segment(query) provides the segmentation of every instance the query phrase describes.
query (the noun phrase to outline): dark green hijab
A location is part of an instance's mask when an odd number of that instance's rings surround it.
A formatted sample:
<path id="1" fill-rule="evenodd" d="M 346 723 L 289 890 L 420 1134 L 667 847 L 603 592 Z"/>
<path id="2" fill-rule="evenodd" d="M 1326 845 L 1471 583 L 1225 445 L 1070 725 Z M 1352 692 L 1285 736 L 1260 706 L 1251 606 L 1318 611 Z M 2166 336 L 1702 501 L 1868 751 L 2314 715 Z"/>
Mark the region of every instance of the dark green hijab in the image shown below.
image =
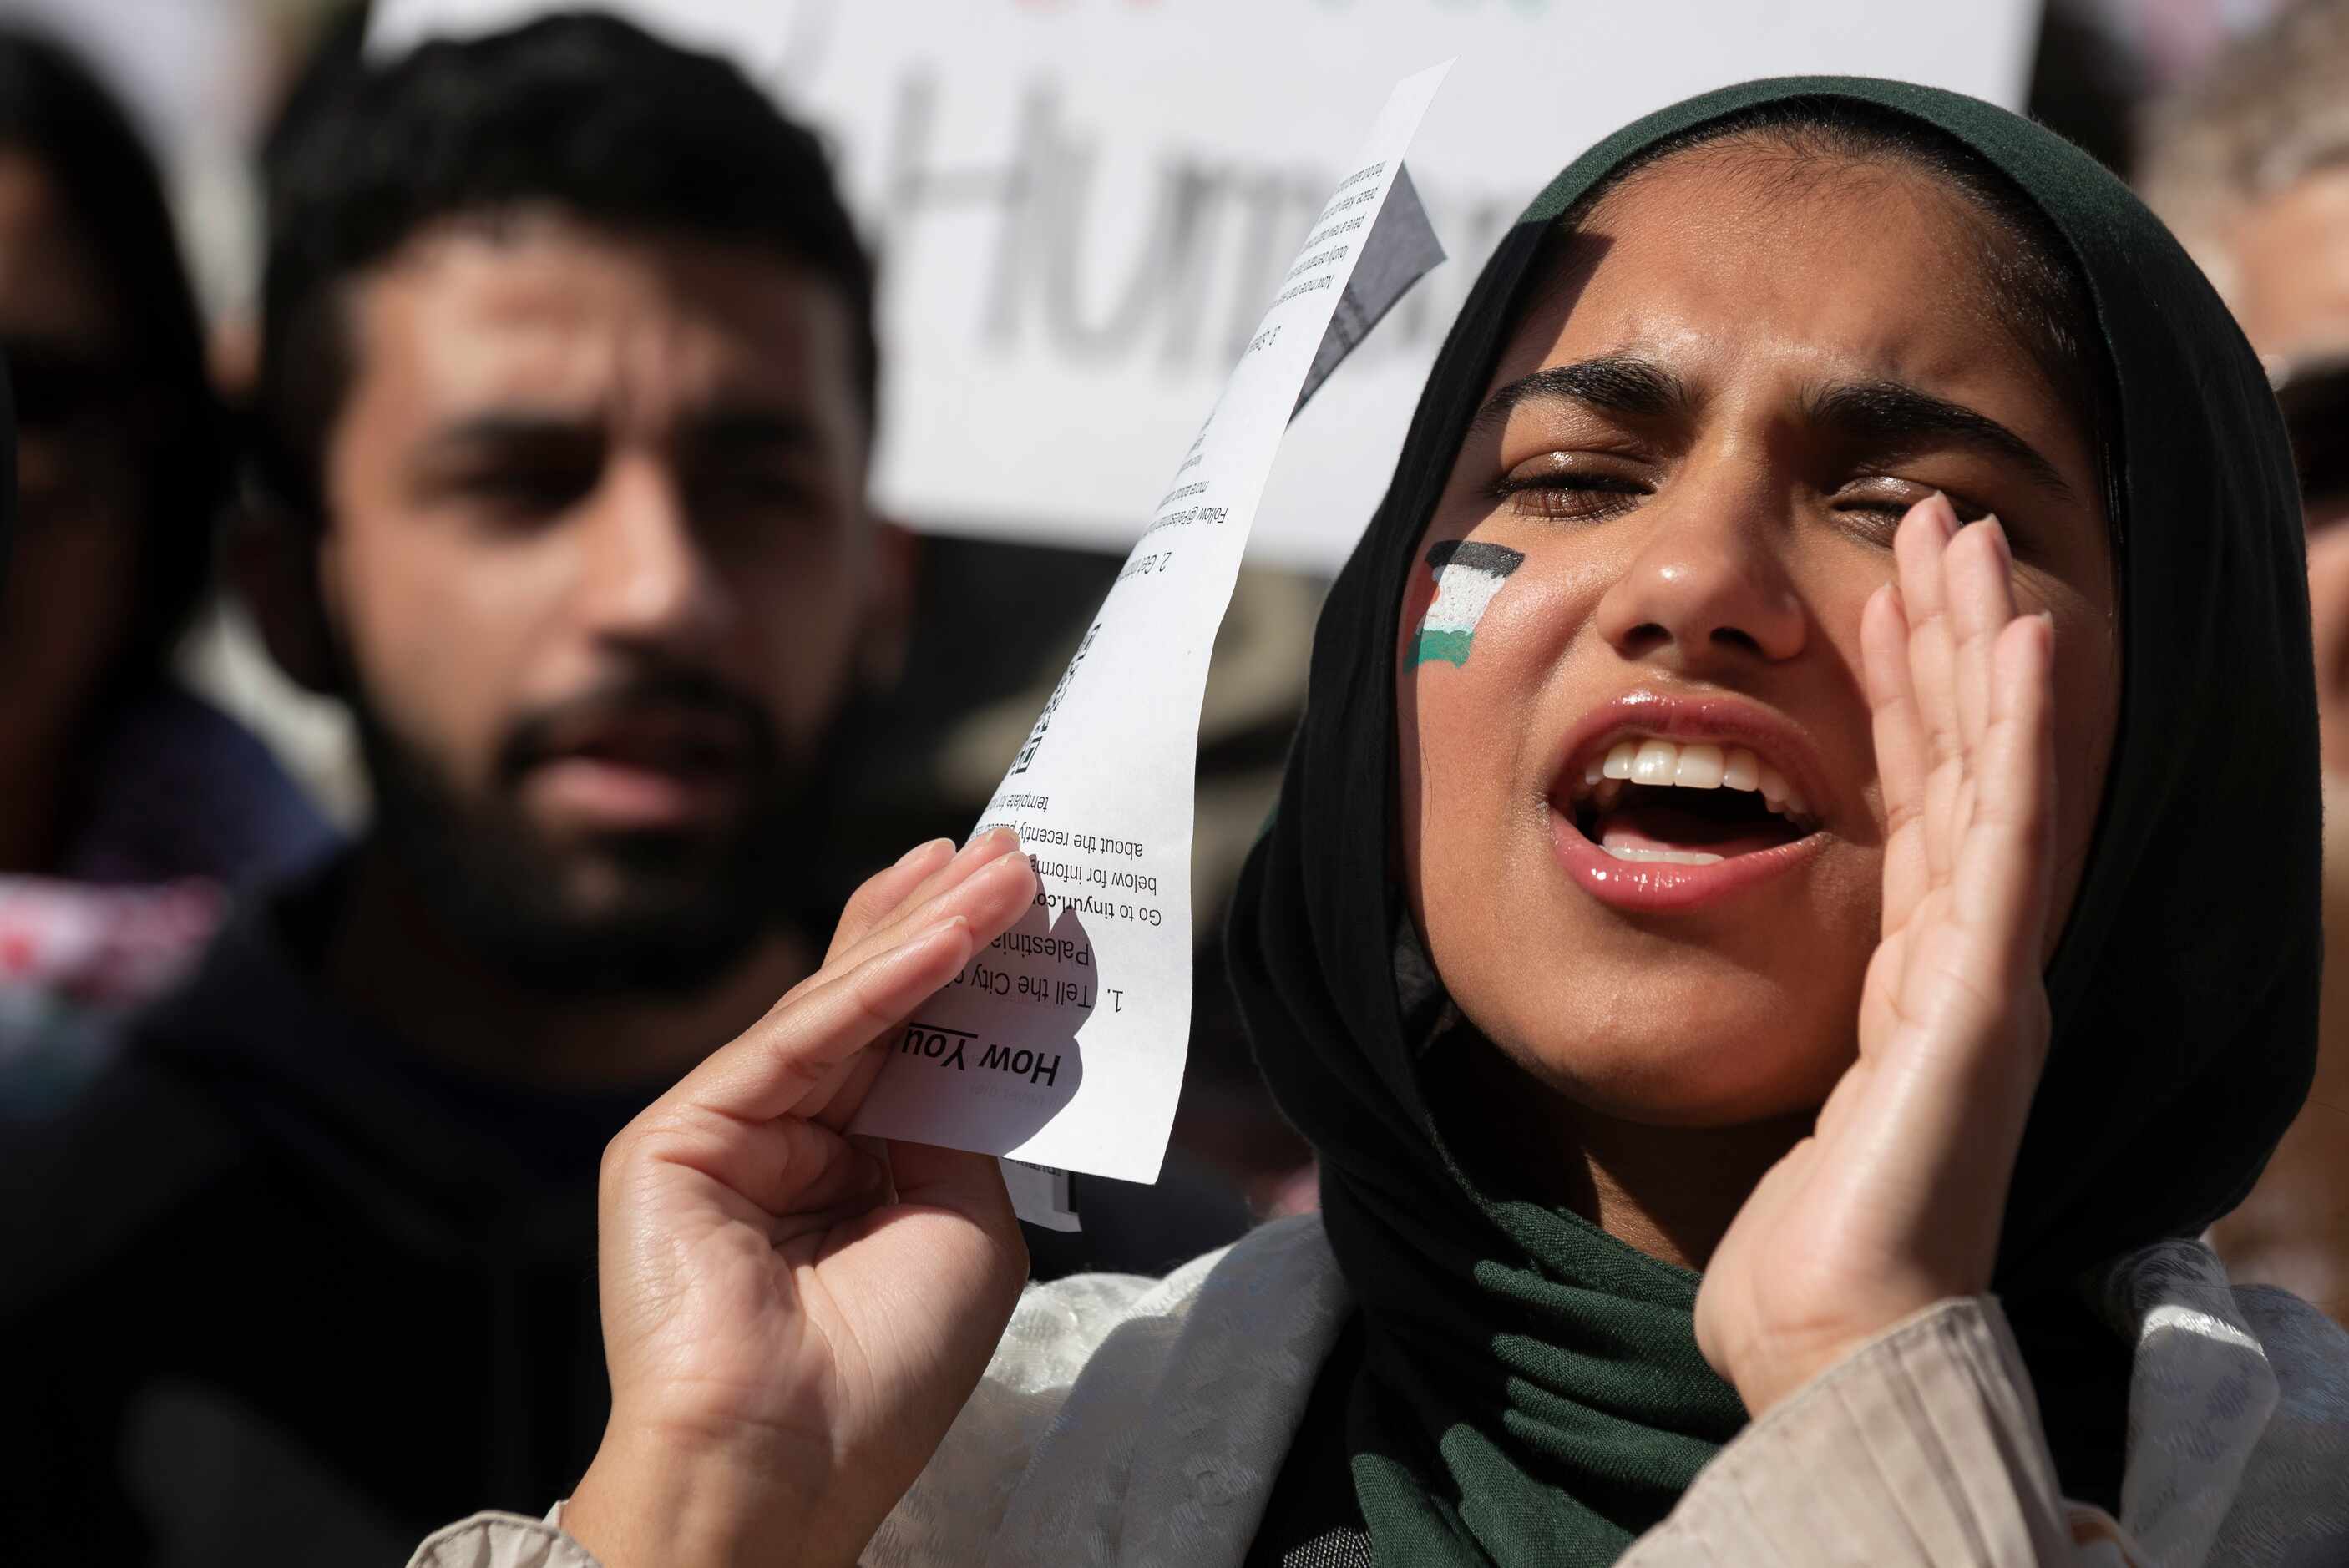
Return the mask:
<path id="1" fill-rule="evenodd" d="M 1331 591 L 1315 639 L 1308 704 L 1274 820 L 1249 860 L 1231 915 L 1234 981 L 1261 1065 L 1281 1106 L 1319 1151 L 1327 1231 L 1360 1308 L 1362 1352 L 1345 1404 L 1342 1443 L 1381 1564 L 1606 1563 L 1661 1517 L 1745 1415 L 1692 1341 L 1693 1275 L 1640 1255 L 1572 1214 L 1511 1193 L 1489 1171 L 1464 1171 L 1420 1071 L 1444 1053 L 1439 981 L 1412 982 L 1409 932 L 1387 858 L 1395 814 L 1393 649 L 1412 558 L 1555 222 L 1642 151 L 1764 106 L 1835 101 L 1961 144 L 2036 207 L 2076 268 L 2096 319 L 2075 325 L 2105 362 L 2100 453 L 2116 532 L 2124 676 L 2116 739 L 2087 869 L 2048 978 L 2055 1035 L 2013 1186 L 1995 1284 L 2022 1341 L 2067 1491 L 2113 1504 L 2118 1491 L 2129 1346 L 2095 1317 L 2082 1284 L 2098 1264 L 2159 1238 L 2194 1234 L 2243 1197 L 2305 1095 L 2313 1067 L 2320 850 L 2316 723 L 2300 516 L 2284 432 L 2259 366 L 2220 302 L 2168 233 L 2116 180 L 2058 136 L 1982 102 L 1920 87 L 1849 77 L 1749 83 L 1690 100 L 1627 127 L 1571 164 L 1527 209 L 1485 269 L 1432 371 L 1386 497 Z"/>

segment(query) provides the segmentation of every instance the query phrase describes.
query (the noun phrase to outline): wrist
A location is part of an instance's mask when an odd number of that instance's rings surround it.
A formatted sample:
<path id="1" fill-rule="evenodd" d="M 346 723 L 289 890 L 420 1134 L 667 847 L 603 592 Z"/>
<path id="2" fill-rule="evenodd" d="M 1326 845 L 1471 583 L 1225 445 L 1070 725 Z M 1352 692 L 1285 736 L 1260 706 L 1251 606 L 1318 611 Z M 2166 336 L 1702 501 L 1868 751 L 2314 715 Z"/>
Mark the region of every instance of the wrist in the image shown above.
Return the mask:
<path id="1" fill-rule="evenodd" d="M 561 1527 L 607 1568 L 732 1568 L 755 1563 L 765 1568 L 844 1568 L 854 1560 L 853 1553 L 832 1563 L 802 1551 L 804 1541 L 791 1521 L 807 1517 L 801 1500 L 770 1470 L 724 1451 L 656 1440 L 626 1440 L 609 1431 L 564 1510 Z"/>
<path id="2" fill-rule="evenodd" d="M 1868 1325 L 1809 1337 L 1775 1336 L 1767 1354 L 1754 1355 L 1729 1368 L 1728 1377 L 1753 1420 L 1758 1421 L 1772 1409 L 1790 1401 L 1868 1351 L 1939 1313 L 1965 1303 L 1983 1299 L 1978 1294 L 1949 1292 L 1910 1304 L 1906 1309 L 1886 1315 Z"/>

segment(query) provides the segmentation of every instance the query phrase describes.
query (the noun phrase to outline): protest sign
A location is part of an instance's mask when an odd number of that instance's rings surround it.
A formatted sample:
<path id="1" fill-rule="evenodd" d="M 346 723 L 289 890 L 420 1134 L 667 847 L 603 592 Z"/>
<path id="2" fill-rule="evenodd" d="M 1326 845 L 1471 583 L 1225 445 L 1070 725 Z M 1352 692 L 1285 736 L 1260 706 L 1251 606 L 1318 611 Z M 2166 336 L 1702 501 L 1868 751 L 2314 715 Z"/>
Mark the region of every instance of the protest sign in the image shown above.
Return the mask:
<path id="1" fill-rule="evenodd" d="M 1682 0 L 1641 5 L 1572 0 L 612 0 L 614 7 L 689 44 L 727 50 L 834 143 L 849 198 L 881 253 L 885 375 L 876 494 L 887 511 L 922 529 L 1126 552 L 1169 453 L 1187 441 L 1359 132 L 1356 83 L 1393 81 L 1433 58 L 1459 57 L 1444 98 L 1413 147 L 1413 177 L 1453 266 L 1412 295 L 1348 368 L 1340 397 L 1319 399 L 1299 418 L 1258 511 L 1252 559 L 1333 571 L 1381 495 L 1428 366 L 1459 302 L 1506 222 L 1581 148 L 1640 114 L 1704 88 L 1763 75 L 1843 71 L 1923 81 L 2018 105 L 2039 20 L 2037 0 L 1979 0 L 1965 5 L 1886 5 L 1878 0 Z M 481 30 L 549 8 L 548 0 L 377 0 L 373 37 L 387 49 L 434 32 Z"/>

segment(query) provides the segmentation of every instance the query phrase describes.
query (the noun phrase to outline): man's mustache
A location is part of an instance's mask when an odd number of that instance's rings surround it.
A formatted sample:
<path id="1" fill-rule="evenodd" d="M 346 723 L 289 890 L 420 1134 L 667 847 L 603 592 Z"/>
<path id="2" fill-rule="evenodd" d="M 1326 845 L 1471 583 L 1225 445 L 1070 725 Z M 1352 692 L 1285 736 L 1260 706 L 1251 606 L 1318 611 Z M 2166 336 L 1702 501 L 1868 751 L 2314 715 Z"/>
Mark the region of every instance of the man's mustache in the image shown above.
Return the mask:
<path id="1" fill-rule="evenodd" d="M 576 752 L 603 734 L 648 723 L 683 727 L 691 736 L 695 749 L 753 778 L 771 776 L 782 759 L 782 747 L 766 710 L 741 690 L 701 672 L 678 671 L 620 676 L 525 715 L 512 725 L 499 747 L 496 777 L 510 784 L 541 763 Z"/>

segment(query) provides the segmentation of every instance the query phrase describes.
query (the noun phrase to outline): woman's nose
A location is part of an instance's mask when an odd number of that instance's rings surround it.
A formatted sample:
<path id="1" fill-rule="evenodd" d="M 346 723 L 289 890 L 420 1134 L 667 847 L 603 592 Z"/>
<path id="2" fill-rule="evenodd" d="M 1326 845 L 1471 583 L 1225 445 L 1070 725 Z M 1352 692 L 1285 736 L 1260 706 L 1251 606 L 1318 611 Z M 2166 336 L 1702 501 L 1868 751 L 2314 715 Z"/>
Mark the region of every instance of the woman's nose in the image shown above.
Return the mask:
<path id="1" fill-rule="evenodd" d="M 1660 661 L 1692 674 L 1742 660 L 1782 661 L 1795 656 L 1805 646 L 1807 621 L 1805 607 L 1775 552 L 1776 531 L 1766 517 L 1718 498 L 1689 498 L 1670 518 L 1653 515 L 1671 503 L 1651 504 L 1651 528 L 1628 568 L 1607 593 L 1599 608 L 1599 629 L 1626 659 Z"/>

